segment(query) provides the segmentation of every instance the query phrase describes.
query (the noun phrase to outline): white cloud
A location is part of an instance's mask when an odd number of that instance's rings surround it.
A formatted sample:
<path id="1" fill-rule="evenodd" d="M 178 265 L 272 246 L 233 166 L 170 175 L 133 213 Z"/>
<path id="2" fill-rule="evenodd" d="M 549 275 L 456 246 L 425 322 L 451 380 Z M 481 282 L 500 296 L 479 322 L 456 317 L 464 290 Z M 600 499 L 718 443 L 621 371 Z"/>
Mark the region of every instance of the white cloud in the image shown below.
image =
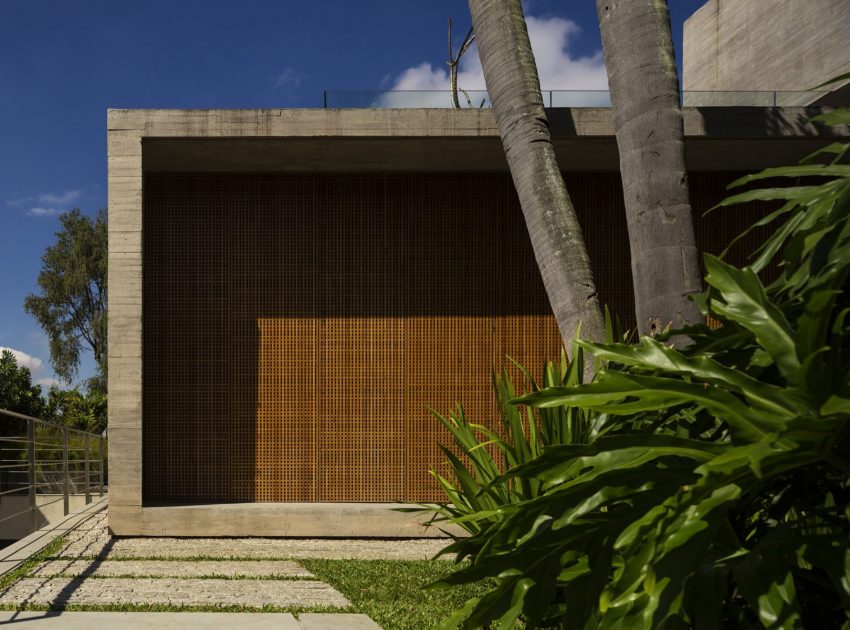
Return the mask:
<path id="1" fill-rule="evenodd" d="M 541 83 L 542 90 L 603 91 L 608 89 L 603 53 L 600 49 L 590 56 L 574 56 L 569 50 L 571 42 L 580 31 L 579 26 L 573 21 L 558 17 L 539 17 L 527 16 L 526 21 Z M 445 91 L 449 89 L 448 69 L 435 67 L 428 61 L 402 71 L 391 88 L 395 90 Z M 477 48 L 473 45 L 461 60 L 458 76 L 458 87 L 468 91 L 474 107 L 479 105 L 486 89 L 483 72 L 478 56 Z M 377 105 L 387 107 L 450 107 L 448 94 L 418 95 L 400 93 L 383 95 Z M 574 94 L 560 96 L 564 100 L 553 105 L 603 105 L 607 103 L 607 94 Z"/>
<path id="2" fill-rule="evenodd" d="M 296 71 L 294 68 L 288 67 L 277 77 L 273 85 L 274 89 L 292 87 L 296 88 L 300 87 L 301 81 L 307 77 Z"/>
<path id="3" fill-rule="evenodd" d="M 7 201 L 7 205 L 14 207 L 31 206 L 24 212 L 28 216 L 40 217 L 51 216 L 57 216 L 69 208 L 70 204 L 80 197 L 82 191 L 76 190 L 69 190 L 59 194 L 49 193 L 42 193 L 30 196 Z"/>
<path id="4" fill-rule="evenodd" d="M 0 353 L 7 349 L 14 356 L 17 363 L 20 366 L 29 368 L 32 373 L 35 374 L 41 373 L 44 368 L 44 362 L 39 358 L 18 350 L 12 348 L 0 346 Z"/>
<path id="5" fill-rule="evenodd" d="M 49 193 L 45 193 L 41 194 L 36 197 L 37 202 L 45 204 L 66 205 L 77 199 L 81 193 L 79 190 L 69 190 L 60 195 L 56 195 Z"/>
<path id="6" fill-rule="evenodd" d="M 64 212 L 58 208 L 52 207 L 32 207 L 24 213 L 28 216 L 42 217 L 47 216 L 56 216 Z"/>
<path id="7" fill-rule="evenodd" d="M 17 207 L 35 203 L 45 205 L 64 205 L 69 204 L 81 196 L 81 191 L 77 190 L 68 190 L 61 194 L 47 193 L 43 193 L 7 201 L 7 205 Z"/>

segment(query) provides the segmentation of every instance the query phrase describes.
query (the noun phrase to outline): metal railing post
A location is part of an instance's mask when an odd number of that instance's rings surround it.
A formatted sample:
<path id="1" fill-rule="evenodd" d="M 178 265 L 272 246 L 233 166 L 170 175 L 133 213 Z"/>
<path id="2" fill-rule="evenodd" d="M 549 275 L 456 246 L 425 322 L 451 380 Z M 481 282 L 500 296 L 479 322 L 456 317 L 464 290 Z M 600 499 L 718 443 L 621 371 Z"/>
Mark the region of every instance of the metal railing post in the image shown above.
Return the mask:
<path id="1" fill-rule="evenodd" d="M 89 452 L 89 435 L 87 431 L 84 435 L 84 456 L 85 478 L 85 503 L 88 504 L 91 502 L 90 486 L 91 486 L 90 479 Z"/>
<path id="2" fill-rule="evenodd" d="M 33 532 L 37 530 L 37 516 L 36 493 L 35 438 L 35 430 L 34 419 L 27 420 L 28 438 L 28 493 L 30 512 L 30 519 L 31 527 Z"/>
<path id="3" fill-rule="evenodd" d="M 99 494 L 102 498 L 104 494 L 104 465 L 105 461 L 104 452 L 104 447 L 105 439 L 100 435 L 99 442 L 99 453 L 100 457 L 99 478 Z"/>
<path id="4" fill-rule="evenodd" d="M 63 501 L 64 515 L 68 515 L 70 511 L 69 506 L 69 496 L 70 490 L 68 444 L 68 429 L 64 427 L 62 429 L 62 451 Z"/>

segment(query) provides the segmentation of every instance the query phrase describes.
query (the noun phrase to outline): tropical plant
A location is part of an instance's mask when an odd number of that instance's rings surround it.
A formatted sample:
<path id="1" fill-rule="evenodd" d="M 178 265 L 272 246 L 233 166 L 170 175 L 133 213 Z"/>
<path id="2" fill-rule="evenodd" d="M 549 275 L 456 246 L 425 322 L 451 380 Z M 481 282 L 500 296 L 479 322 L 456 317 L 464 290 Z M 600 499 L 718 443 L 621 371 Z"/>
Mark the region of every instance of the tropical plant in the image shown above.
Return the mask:
<path id="1" fill-rule="evenodd" d="M 435 417 L 451 435 L 454 449 L 440 445 L 451 469 L 451 476 L 446 476 L 435 470 L 430 471 L 446 495 L 448 503 L 421 506 L 436 515 L 431 523 L 452 522 L 475 534 L 499 517 L 495 512 L 501 506 L 530 499 L 539 496 L 541 485 L 537 480 L 505 478 L 504 473 L 538 457 L 549 444 L 588 443 L 592 433 L 591 421 L 583 411 L 561 407 L 542 409 L 536 413 L 528 406 L 524 411 L 510 402 L 516 398 L 516 390 L 507 369 L 493 376 L 493 386 L 499 414 L 499 425 L 494 429 L 470 421 L 460 404 L 446 416 L 433 412 Z M 582 348 L 575 348 L 571 364 L 564 353 L 558 362 L 549 362 L 543 367 L 543 388 L 577 385 L 582 382 L 582 371 L 575 367 L 583 365 Z M 523 366 L 516 364 L 532 391 L 541 391 L 532 374 Z M 491 512 L 493 516 L 489 519 L 485 515 Z"/>
<path id="2" fill-rule="evenodd" d="M 86 394 L 78 388 L 67 390 L 60 390 L 54 387 L 49 393 L 48 400 L 49 416 L 53 421 L 70 428 L 98 434 L 103 432 L 107 423 L 107 396 L 95 389 L 90 389 Z"/>
<path id="3" fill-rule="evenodd" d="M 540 408 L 520 407 L 512 403 L 518 392 L 506 368 L 493 374 L 493 387 L 499 421 L 491 428 L 483 424 L 471 422 L 460 404 L 446 416 L 432 410 L 433 415 L 451 436 L 454 449 L 440 444 L 451 472 L 450 477 L 431 469 L 447 499 L 447 503 L 423 505 L 410 511 L 426 511 L 434 515 L 431 524 L 450 522 L 476 534 L 492 520 L 499 519 L 496 513 L 489 519 L 484 515 L 504 505 L 523 501 L 539 496 L 541 486 L 536 480 L 505 477 L 505 473 L 540 456 L 546 446 L 568 444 L 586 444 L 592 440 L 598 420 L 596 412 L 566 407 Z M 552 387 L 575 386 L 584 382 L 584 350 L 576 344 L 571 350 L 572 362 L 563 350 L 559 360 L 547 362 L 543 367 L 541 387 L 526 366 L 512 360 L 524 380 L 525 387 L 534 393 Z M 605 338 L 610 344 L 616 338 L 628 340 L 628 332 L 622 332 L 622 325 L 605 309 Z"/>
<path id="4" fill-rule="evenodd" d="M 640 334 L 657 335 L 669 325 L 676 328 L 702 321 L 702 315 L 690 296 L 701 291 L 699 257 L 694 232 L 684 151 L 684 124 L 680 105 L 679 84 L 667 0 L 596 0 L 614 119 L 629 236 L 636 319 Z"/>
<path id="5" fill-rule="evenodd" d="M 592 443 L 547 447 L 539 457 L 511 469 L 491 483 L 530 481 L 539 485 L 539 496 L 462 516 L 466 523 L 481 522 L 480 531 L 456 541 L 445 551 L 471 563 L 438 583 L 449 586 L 495 576 L 495 587 L 447 619 L 442 627 L 512 627 L 520 617 L 528 627 L 552 626 L 584 628 L 850 627 L 850 297 L 846 292 L 850 270 L 850 166 L 839 163 L 849 146 L 838 143 L 824 148 L 800 166 L 769 169 L 734 182 L 735 188 L 764 180 L 791 181 L 789 186 L 745 190 L 723 201 L 721 207 L 752 201 L 785 202 L 753 227 L 784 221 L 755 252 L 751 266 L 738 269 L 713 256 L 705 256 L 707 290 L 697 301 L 703 313 L 720 323 L 716 330 L 700 324 L 631 345 L 579 341 L 578 345 L 605 363 L 591 383 L 546 388 L 518 399 L 518 403 L 601 414 Z M 766 287 L 757 275 L 778 255 L 780 276 Z M 819 116 L 821 122 L 850 125 L 850 110 Z M 688 334 L 693 343 L 675 350 L 667 344 L 672 334 Z M 835 159 L 829 164 L 813 163 L 826 155 Z"/>

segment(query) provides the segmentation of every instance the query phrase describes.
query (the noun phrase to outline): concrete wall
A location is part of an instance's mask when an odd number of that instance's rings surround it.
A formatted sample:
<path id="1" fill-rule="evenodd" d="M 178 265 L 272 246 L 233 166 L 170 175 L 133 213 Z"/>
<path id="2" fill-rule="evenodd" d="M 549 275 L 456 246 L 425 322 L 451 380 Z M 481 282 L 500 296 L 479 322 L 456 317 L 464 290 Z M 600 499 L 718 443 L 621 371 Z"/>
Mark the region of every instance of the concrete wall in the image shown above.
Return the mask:
<path id="1" fill-rule="evenodd" d="M 9 540 L 18 540 L 28 535 L 37 529 L 49 524 L 61 521 L 65 516 L 64 512 L 63 495 L 59 494 L 37 494 L 36 499 L 37 510 L 36 519 L 36 528 L 33 530 L 29 505 L 29 499 L 27 495 L 6 495 L 0 498 L 0 522 L 2 522 L 2 538 Z M 86 506 L 85 495 L 69 495 L 69 512 L 73 513 L 81 511 Z M 94 491 L 91 498 L 96 499 L 99 495 Z"/>
<path id="2" fill-rule="evenodd" d="M 502 170 L 506 168 L 492 110 L 274 110 L 110 110 L 108 114 L 109 278 L 109 421 L 110 477 L 109 526 L 116 535 L 228 535 L 411 536 L 434 534 L 419 526 L 423 518 L 395 512 L 388 504 L 332 504 L 326 509 L 306 509 L 298 504 L 240 504 L 233 506 L 154 507 L 142 505 L 142 199 L 144 170 L 188 169 L 192 143 L 217 139 L 214 171 L 245 169 L 245 156 L 255 154 L 262 159 L 249 164 L 250 169 L 304 171 L 295 152 L 282 162 L 276 150 L 262 149 L 265 142 L 308 144 L 312 156 L 323 156 L 322 168 L 334 172 L 382 171 L 398 159 L 411 170 L 433 161 L 444 171 Z M 809 122 L 818 109 L 726 109 L 684 110 L 689 169 L 722 171 L 756 168 L 793 161 L 847 130 L 831 130 Z M 616 170 L 616 147 L 611 109 L 552 110 L 550 118 L 558 158 L 564 170 L 583 163 L 585 169 Z M 330 149 L 343 143 L 349 148 L 341 155 Z M 146 147 L 159 147 L 160 152 L 148 154 Z M 201 151 L 199 159 L 209 159 L 209 151 Z M 381 143 L 381 154 L 374 151 L 375 143 Z"/>
<path id="3" fill-rule="evenodd" d="M 850 0 L 710 0 L 684 23 L 683 90 L 730 91 L 789 91 L 808 90 L 825 81 L 850 71 Z"/>

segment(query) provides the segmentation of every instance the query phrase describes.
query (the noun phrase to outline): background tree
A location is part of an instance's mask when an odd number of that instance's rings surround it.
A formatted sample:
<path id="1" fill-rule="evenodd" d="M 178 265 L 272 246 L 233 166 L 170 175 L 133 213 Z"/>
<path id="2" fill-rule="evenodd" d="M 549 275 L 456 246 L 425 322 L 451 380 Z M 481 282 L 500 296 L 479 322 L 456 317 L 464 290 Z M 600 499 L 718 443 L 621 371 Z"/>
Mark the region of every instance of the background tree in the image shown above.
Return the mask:
<path id="1" fill-rule="evenodd" d="M 106 395 L 98 391 L 81 392 L 79 388 L 68 390 L 60 390 L 56 388 L 52 388 L 49 393 L 47 403 L 47 416 L 53 421 L 64 425 L 70 428 L 98 434 L 102 433 L 107 427 L 107 399 Z"/>
<path id="2" fill-rule="evenodd" d="M 92 350 L 97 366 L 97 374 L 89 382 L 89 388 L 105 392 L 107 339 L 107 212 L 101 209 L 94 220 L 82 214 L 78 208 L 60 216 L 62 228 L 57 234 L 57 242 L 45 250 L 38 282 L 40 293 L 27 296 L 24 306 L 37 320 L 48 335 L 52 365 L 57 375 L 69 381 L 76 377 L 82 352 L 87 349 Z"/>
<path id="3" fill-rule="evenodd" d="M 32 384 L 32 377 L 31 372 L 27 367 L 19 366 L 13 354 L 8 350 L 3 350 L 0 354 L 0 409 L 11 411 L 43 419 L 46 411 L 46 404 L 42 394 L 42 386 Z"/>
<path id="4" fill-rule="evenodd" d="M 535 63 L 520 0 L 468 0 L 487 87 L 505 152 L 548 297 L 567 348 L 580 324 L 582 338 L 601 340 L 604 335 L 604 322 L 582 231 L 555 157 Z"/>
<path id="5" fill-rule="evenodd" d="M 460 109 L 460 104 L 458 94 L 459 89 L 463 92 L 467 102 L 470 107 L 473 105 L 466 91 L 459 88 L 458 83 L 459 64 L 462 57 L 469 49 L 474 41 L 475 37 L 473 28 L 470 28 L 459 48 L 456 55 L 453 53 L 452 32 L 452 21 L 450 17 L 448 20 L 448 59 L 451 97 L 453 108 Z"/>
<path id="6" fill-rule="evenodd" d="M 689 296 L 701 290 L 699 260 L 694 234 L 684 153 L 682 112 L 679 103 L 679 87 L 667 0 L 596 0 L 613 109 L 630 243 L 636 314 L 640 334 L 655 335 L 671 323 L 673 328 L 703 321 L 699 309 Z"/>

